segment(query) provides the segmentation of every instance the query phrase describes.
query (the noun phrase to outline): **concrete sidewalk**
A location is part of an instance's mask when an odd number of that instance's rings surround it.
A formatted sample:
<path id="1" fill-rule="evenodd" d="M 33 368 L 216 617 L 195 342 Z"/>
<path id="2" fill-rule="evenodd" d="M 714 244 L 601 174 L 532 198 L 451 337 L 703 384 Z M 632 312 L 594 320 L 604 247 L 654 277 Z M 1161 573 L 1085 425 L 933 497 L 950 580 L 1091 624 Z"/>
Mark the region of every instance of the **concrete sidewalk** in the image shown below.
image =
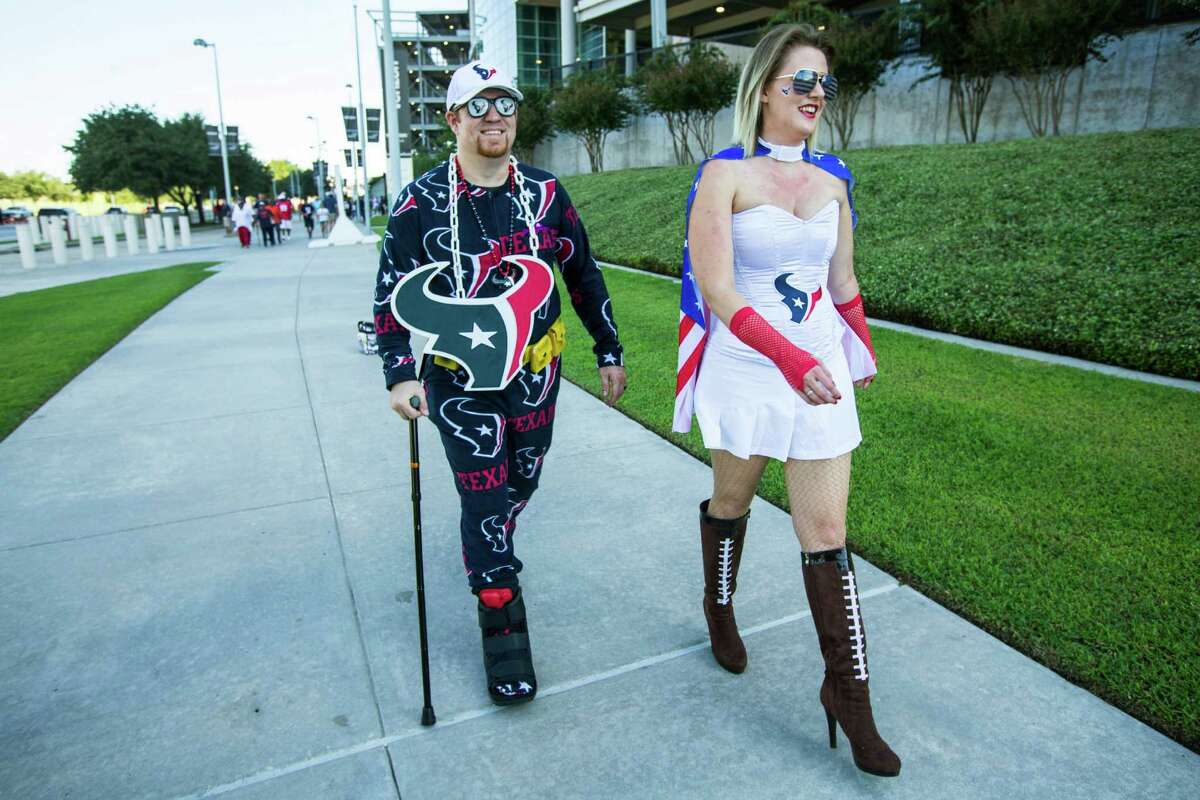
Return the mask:
<path id="1" fill-rule="evenodd" d="M 846 741 L 829 751 L 817 696 L 821 667 L 799 573 L 799 554 L 785 513 L 756 500 L 737 601 L 751 662 L 744 676 L 725 674 L 707 652 L 695 510 L 710 481 L 704 465 L 572 386 L 563 384 L 556 435 L 540 493 L 523 516 L 518 537 L 541 695 L 528 705 L 499 711 L 486 699 L 474 608 L 462 574 L 454 489 L 433 428 L 422 424 L 425 543 L 436 727 L 421 729 L 406 426 L 387 409 L 377 360 L 356 354 L 354 323 L 368 315 L 376 255 L 373 246 L 311 250 L 291 245 L 230 255 L 221 272 L 182 296 L 97 361 L 0 445 L 0 797 L 9 798 L 430 798 L 889 797 L 902 798 L 1185 798 L 1200 784 L 1200 757 L 1064 680 L 859 559 L 877 722 L 905 763 L 898 780 L 874 779 L 854 769 Z"/>

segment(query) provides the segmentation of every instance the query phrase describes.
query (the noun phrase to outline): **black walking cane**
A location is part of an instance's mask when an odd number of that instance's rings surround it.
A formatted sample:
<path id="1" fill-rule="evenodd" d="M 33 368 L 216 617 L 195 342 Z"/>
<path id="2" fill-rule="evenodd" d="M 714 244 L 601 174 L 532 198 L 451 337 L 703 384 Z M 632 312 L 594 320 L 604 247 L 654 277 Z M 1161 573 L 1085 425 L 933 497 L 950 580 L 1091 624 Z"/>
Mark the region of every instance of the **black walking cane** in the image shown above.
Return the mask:
<path id="1" fill-rule="evenodd" d="M 420 504 L 421 497 L 420 486 L 420 464 L 418 434 L 418 419 L 413 419 L 409 421 L 410 443 L 410 455 L 414 532 L 414 543 L 419 631 L 424 704 L 421 717 L 421 725 L 430 727 L 436 723 L 436 718 L 431 701 L 431 697 L 423 571 L 422 534 Z M 411 405 L 418 410 L 422 407 L 419 398 L 414 395 L 410 400 Z"/>

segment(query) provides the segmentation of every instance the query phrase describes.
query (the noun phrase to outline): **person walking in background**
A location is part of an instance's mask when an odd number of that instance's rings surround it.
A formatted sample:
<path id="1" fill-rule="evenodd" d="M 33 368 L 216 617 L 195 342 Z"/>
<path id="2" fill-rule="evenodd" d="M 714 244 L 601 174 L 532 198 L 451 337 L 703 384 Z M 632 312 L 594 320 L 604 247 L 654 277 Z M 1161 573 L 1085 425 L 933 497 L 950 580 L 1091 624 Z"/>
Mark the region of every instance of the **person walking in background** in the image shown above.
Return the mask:
<path id="1" fill-rule="evenodd" d="M 321 205 L 316 212 L 317 219 L 320 225 L 320 229 L 322 238 L 327 237 L 329 230 L 330 212 L 326 205 Z"/>
<path id="2" fill-rule="evenodd" d="M 313 203 L 307 198 L 300 209 L 307 235 L 310 240 L 313 234 L 315 210 Z"/>
<path id="3" fill-rule="evenodd" d="M 292 201 L 287 197 L 286 193 L 280 193 L 276 205 L 278 209 L 280 219 L 279 224 L 279 234 L 282 242 L 290 238 L 294 208 Z"/>
<path id="4" fill-rule="evenodd" d="M 838 93 L 822 34 L 806 24 L 774 27 L 759 41 L 742 71 L 734 111 L 736 145 L 701 164 L 688 201 L 680 318 L 680 351 L 674 431 L 688 432 L 694 412 L 714 470 L 712 496 L 700 505 L 699 525 L 705 586 L 703 604 L 713 655 L 722 668 L 738 674 L 747 667 L 747 654 L 735 622 L 732 603 L 751 503 L 769 458 L 783 462 L 793 527 L 801 548 L 801 571 L 825 669 L 819 693 L 833 748 L 838 724 L 850 743 L 854 763 L 861 771 L 880 776 L 898 776 L 902 762 L 877 731 L 871 708 L 863 616 L 852 557 L 845 545 L 852 452 L 861 442 L 854 388 L 866 389 L 876 375 L 876 360 L 853 267 L 853 177 L 843 161 L 814 147 L 821 115 Z"/>
<path id="5" fill-rule="evenodd" d="M 249 249 L 252 237 L 251 229 L 255 221 L 254 210 L 248 197 L 231 210 L 231 223 L 236 230 L 242 247 Z"/>
<path id="6" fill-rule="evenodd" d="M 256 219 L 259 226 L 262 239 L 263 246 L 275 246 L 275 214 L 277 214 L 277 210 L 273 213 L 270 205 L 264 199 L 259 207 L 258 205 Z"/>

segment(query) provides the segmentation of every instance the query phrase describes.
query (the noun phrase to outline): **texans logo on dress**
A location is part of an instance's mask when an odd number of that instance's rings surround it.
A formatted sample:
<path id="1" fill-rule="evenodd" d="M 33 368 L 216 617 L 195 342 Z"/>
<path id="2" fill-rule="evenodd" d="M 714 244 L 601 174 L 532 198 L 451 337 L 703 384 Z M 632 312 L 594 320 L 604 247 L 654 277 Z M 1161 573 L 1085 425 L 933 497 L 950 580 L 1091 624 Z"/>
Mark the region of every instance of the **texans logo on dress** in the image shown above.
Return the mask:
<path id="1" fill-rule="evenodd" d="M 812 293 L 792 286 L 789 280 L 796 273 L 781 273 L 775 280 L 774 284 L 776 289 L 782 297 L 781 301 L 789 311 L 793 322 L 799 324 L 809 319 L 816 305 L 822 297 L 822 289 L 819 285 Z"/>
<path id="2" fill-rule="evenodd" d="M 473 65 L 472 68 L 483 80 L 487 80 L 496 74 L 496 68 L 485 68 L 479 65 Z"/>
<path id="3" fill-rule="evenodd" d="M 549 298 L 554 288 L 553 272 L 546 263 L 531 255 L 505 256 L 503 260 L 520 268 L 520 278 L 500 296 L 486 298 L 445 296 L 432 291 L 431 285 L 438 277 L 448 273 L 449 262 L 433 262 L 408 273 L 397 285 L 390 302 L 393 313 L 403 326 L 429 337 L 425 351 L 456 360 L 467 372 L 470 378 L 465 389 L 475 391 L 503 390 L 522 370 L 521 357 L 531 340 L 536 312 Z"/>

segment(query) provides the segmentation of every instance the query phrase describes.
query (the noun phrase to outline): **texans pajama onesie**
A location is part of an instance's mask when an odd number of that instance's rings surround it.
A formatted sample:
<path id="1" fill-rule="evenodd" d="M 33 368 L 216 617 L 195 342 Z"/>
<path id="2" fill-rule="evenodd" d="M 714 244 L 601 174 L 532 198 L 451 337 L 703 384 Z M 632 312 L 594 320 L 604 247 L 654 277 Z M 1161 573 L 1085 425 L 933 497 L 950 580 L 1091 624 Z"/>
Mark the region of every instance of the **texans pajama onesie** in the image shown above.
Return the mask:
<path id="1" fill-rule="evenodd" d="M 516 587 L 522 564 L 512 551 L 516 520 L 537 487 L 543 462 L 551 443 L 560 377 L 560 357 L 555 357 L 536 373 L 528 363 L 502 391 L 466 391 L 467 372 L 427 361 L 422 372 L 431 420 L 439 431 L 460 499 L 462 552 L 470 589 Z M 377 341 L 387 387 L 419 377 L 408 332 L 395 318 L 388 303 L 396 282 L 414 268 L 435 261 L 451 261 L 447 165 L 445 161 L 404 188 L 392 208 L 383 244 L 375 294 L 374 317 Z M 623 365 L 623 354 L 602 274 L 591 254 L 586 232 L 568 196 L 552 174 L 520 164 L 540 242 L 536 256 L 551 265 L 557 261 L 575 310 L 593 339 L 598 367 Z M 528 231 L 512 178 L 505 185 L 493 188 L 475 187 L 461 180 L 456 190 L 463 285 L 468 297 L 498 297 L 509 285 L 507 255 L 531 254 Z M 562 311 L 557 286 L 536 313 L 530 345 L 547 336 Z M 449 297 L 454 291 L 453 271 L 448 267 L 434 280 L 433 289 Z"/>

